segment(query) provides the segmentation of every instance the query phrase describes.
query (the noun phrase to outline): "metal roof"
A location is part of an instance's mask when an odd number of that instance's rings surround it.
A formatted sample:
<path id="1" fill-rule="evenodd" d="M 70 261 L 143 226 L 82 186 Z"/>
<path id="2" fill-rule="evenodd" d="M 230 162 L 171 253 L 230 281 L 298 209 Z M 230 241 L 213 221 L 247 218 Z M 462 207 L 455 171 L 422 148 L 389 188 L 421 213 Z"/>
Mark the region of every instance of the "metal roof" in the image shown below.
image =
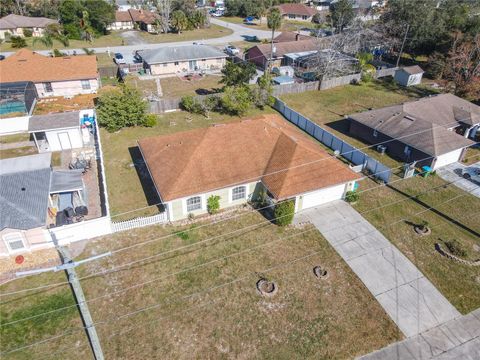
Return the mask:
<path id="1" fill-rule="evenodd" d="M 68 192 L 75 191 L 83 189 L 82 170 L 58 170 L 53 171 L 50 184 L 50 193 L 55 193 Z"/>
<path id="2" fill-rule="evenodd" d="M 221 51 L 213 47 L 205 45 L 188 45 L 190 46 L 166 47 L 155 49 L 138 51 L 138 53 L 146 63 L 151 64 L 171 62 L 203 59 L 216 58 L 225 58 L 228 56 Z"/>
<path id="3" fill-rule="evenodd" d="M 33 132 L 49 130 L 66 128 L 79 127 L 80 123 L 80 111 L 74 111 L 72 112 L 67 112 L 44 115 L 37 115 L 30 117 L 28 131 Z"/>
<path id="4" fill-rule="evenodd" d="M 50 183 L 51 170 L 50 165 L 51 153 L 41 154 L 1 160 L 0 161 L 0 231 L 6 228 L 26 230 L 45 225 L 47 212 Z"/>

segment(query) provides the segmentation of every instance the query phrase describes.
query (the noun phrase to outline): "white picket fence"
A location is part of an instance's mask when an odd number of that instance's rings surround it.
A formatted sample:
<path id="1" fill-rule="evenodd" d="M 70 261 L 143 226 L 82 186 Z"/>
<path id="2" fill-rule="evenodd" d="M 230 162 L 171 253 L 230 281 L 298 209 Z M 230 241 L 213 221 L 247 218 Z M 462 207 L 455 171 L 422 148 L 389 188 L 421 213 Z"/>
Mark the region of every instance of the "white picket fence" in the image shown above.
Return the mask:
<path id="1" fill-rule="evenodd" d="M 129 220 L 118 222 L 112 222 L 112 232 L 117 232 L 129 230 L 142 227 L 156 224 L 165 223 L 168 221 L 167 213 L 166 211 L 156 215 L 145 217 L 141 217 Z"/>

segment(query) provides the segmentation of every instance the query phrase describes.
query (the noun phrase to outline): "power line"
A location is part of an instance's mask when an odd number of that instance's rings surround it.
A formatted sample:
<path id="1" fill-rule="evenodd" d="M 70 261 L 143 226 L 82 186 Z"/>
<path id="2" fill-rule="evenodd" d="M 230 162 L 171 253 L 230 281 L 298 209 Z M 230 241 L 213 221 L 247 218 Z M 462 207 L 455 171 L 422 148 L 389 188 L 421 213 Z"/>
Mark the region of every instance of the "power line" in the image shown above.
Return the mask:
<path id="1" fill-rule="evenodd" d="M 130 289 L 136 288 L 159 280 L 201 267 L 206 266 L 224 259 L 264 246 L 281 241 L 282 239 L 277 239 L 277 240 L 261 245 L 249 249 L 245 249 L 237 253 L 233 253 L 226 256 L 215 259 L 208 262 L 204 263 L 188 268 L 182 270 L 177 272 L 152 279 L 143 283 L 138 284 L 110 293 L 91 299 L 90 299 L 85 302 L 92 302 L 104 297 L 117 294 L 122 293 Z M 57 309 L 44 313 L 35 315 L 27 318 L 19 319 L 9 323 L 4 324 L 1 326 L 6 326 L 12 324 L 34 318 L 44 315 L 60 311 L 68 308 L 73 306 L 69 306 Z M 432 209 L 433 209 L 434 205 L 428 208 L 411 215 L 406 218 L 400 219 L 386 225 L 382 226 L 384 228 L 389 227 L 399 222 L 404 221 L 408 218 L 414 216 L 419 215 Z M 450 202 L 456 199 L 467 195 L 469 193 L 458 195 L 441 203 L 436 205 L 437 206 Z M 378 230 L 376 228 L 372 231 L 368 231 L 367 233 L 359 235 L 358 237 L 363 236 Z M 293 236 L 300 235 L 311 230 L 307 230 Z M 356 238 L 346 240 L 350 241 Z"/>
<path id="2" fill-rule="evenodd" d="M 106 270 L 96 273 L 90 274 L 79 279 L 82 280 L 87 279 L 99 275 L 104 275 L 113 272 L 117 269 L 127 266 L 162 255 L 198 245 L 212 240 L 218 238 L 225 236 L 250 228 L 261 225 L 265 223 L 269 223 L 271 221 L 267 220 L 266 221 L 260 222 L 238 229 L 226 234 L 217 235 L 203 240 L 199 242 L 172 249 L 165 252 L 137 260 L 130 263 L 123 264 L 108 270 Z M 409 196 L 403 199 L 389 204 L 395 204 L 416 197 L 447 185 L 448 186 L 462 180 L 462 177 L 456 181 L 441 185 L 416 194 Z M 38 290 L 45 288 L 66 284 L 68 283 L 58 283 L 56 284 L 48 285 L 27 289 L 1 294 L 0 297 L 29 291 Z M 144 242 L 135 244 L 135 246 L 138 246 L 175 236 L 176 236 L 183 231 L 179 231 L 174 233 L 148 240 Z M 193 231 L 202 227 L 215 225 L 213 223 L 209 223 L 200 226 L 194 229 L 185 229 L 183 232 Z M 247 214 L 247 212 L 221 220 L 222 222 L 240 217 Z M 361 214 L 385 207 L 390 205 L 388 204 L 384 204 L 384 205 L 359 213 Z M 115 253 L 133 248 L 131 246 L 125 247 L 110 252 Z M 376 189 L 385 185 L 381 185 L 374 187 L 358 192 L 359 193 Z M 270 207 L 270 205 L 263 208 L 250 210 L 248 213 L 253 212 Z M 394 181 L 396 182 L 406 180 L 401 178 Z M 304 210 L 301 210 L 296 213 L 302 212 Z"/>

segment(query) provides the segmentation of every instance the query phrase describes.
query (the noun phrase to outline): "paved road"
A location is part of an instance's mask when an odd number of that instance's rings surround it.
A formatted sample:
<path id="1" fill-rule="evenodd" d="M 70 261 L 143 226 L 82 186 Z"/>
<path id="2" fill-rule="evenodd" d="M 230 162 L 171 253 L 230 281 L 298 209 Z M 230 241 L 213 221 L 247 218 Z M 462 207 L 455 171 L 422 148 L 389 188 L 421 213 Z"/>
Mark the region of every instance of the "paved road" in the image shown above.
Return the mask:
<path id="1" fill-rule="evenodd" d="M 244 41 L 246 36 L 257 36 L 259 39 L 270 38 L 272 32 L 268 31 L 252 29 L 236 24 L 229 23 L 215 18 L 212 18 L 210 23 L 226 27 L 234 31 L 233 33 L 223 37 L 210 39 L 198 40 L 195 41 L 210 45 L 224 45 L 233 42 Z M 132 53 L 137 50 L 142 49 L 153 49 L 165 47 L 172 47 L 186 45 L 191 45 L 194 41 L 180 41 L 178 42 L 169 42 L 150 44 L 132 45 L 105 47 L 97 47 L 93 49 L 98 53 L 115 52 L 128 53 Z M 82 49 L 67 49 L 69 50 L 61 50 L 70 54 L 74 51 L 80 54 L 84 53 Z M 51 50 L 46 50 L 42 51 L 37 51 L 38 53 L 45 54 L 49 54 Z M 2 52 L 3 55 L 8 56 L 12 54 L 12 52 Z"/>
<path id="2" fill-rule="evenodd" d="M 427 359 L 444 360 L 476 360 L 480 359 L 480 308 L 471 313 L 456 319 L 450 321 L 416 336 L 390 345 L 373 353 L 360 357 L 359 360 L 423 360 Z"/>
<path id="3" fill-rule="evenodd" d="M 462 169 L 466 167 L 466 166 L 460 163 L 454 163 L 438 169 L 436 172 L 441 178 L 449 182 L 455 182 L 454 185 L 466 191 L 471 193 L 471 194 L 480 198 L 480 183 L 470 180 L 464 179 L 461 173 Z M 475 166 L 480 167 L 480 161 L 472 165 Z"/>
<path id="4" fill-rule="evenodd" d="M 460 314 L 421 272 L 418 268 L 365 219 L 347 203 L 343 201 L 336 201 L 331 203 L 304 211 L 295 217 L 298 222 L 309 221 L 317 228 L 358 276 L 407 338 L 413 336 L 460 316 Z"/>

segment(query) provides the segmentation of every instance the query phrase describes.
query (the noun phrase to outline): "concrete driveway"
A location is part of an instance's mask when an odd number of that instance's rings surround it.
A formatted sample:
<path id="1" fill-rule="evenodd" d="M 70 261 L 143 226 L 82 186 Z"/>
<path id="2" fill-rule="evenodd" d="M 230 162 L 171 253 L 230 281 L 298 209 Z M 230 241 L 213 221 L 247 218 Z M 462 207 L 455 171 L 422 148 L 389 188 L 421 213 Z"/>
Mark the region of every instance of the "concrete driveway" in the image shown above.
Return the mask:
<path id="1" fill-rule="evenodd" d="M 457 162 L 443 167 L 439 168 L 436 172 L 441 178 L 449 182 L 455 182 L 454 185 L 470 193 L 475 196 L 480 198 L 480 183 L 474 181 L 465 179 L 462 176 L 462 169 L 467 166 Z M 468 166 L 475 166 L 480 167 L 480 162 L 476 163 Z"/>
<path id="2" fill-rule="evenodd" d="M 396 324 L 406 337 L 411 337 L 460 316 L 460 314 L 411 261 L 394 246 L 374 227 L 346 202 L 341 201 L 334 202 L 304 211 L 296 215 L 295 222 L 302 222 L 309 221 L 316 227 L 352 269 L 365 285 Z"/>
<path id="3" fill-rule="evenodd" d="M 140 36 L 138 31 L 132 30 L 130 31 L 125 31 L 120 34 L 120 35 L 124 40 L 126 45 L 140 45 L 148 43 Z"/>

